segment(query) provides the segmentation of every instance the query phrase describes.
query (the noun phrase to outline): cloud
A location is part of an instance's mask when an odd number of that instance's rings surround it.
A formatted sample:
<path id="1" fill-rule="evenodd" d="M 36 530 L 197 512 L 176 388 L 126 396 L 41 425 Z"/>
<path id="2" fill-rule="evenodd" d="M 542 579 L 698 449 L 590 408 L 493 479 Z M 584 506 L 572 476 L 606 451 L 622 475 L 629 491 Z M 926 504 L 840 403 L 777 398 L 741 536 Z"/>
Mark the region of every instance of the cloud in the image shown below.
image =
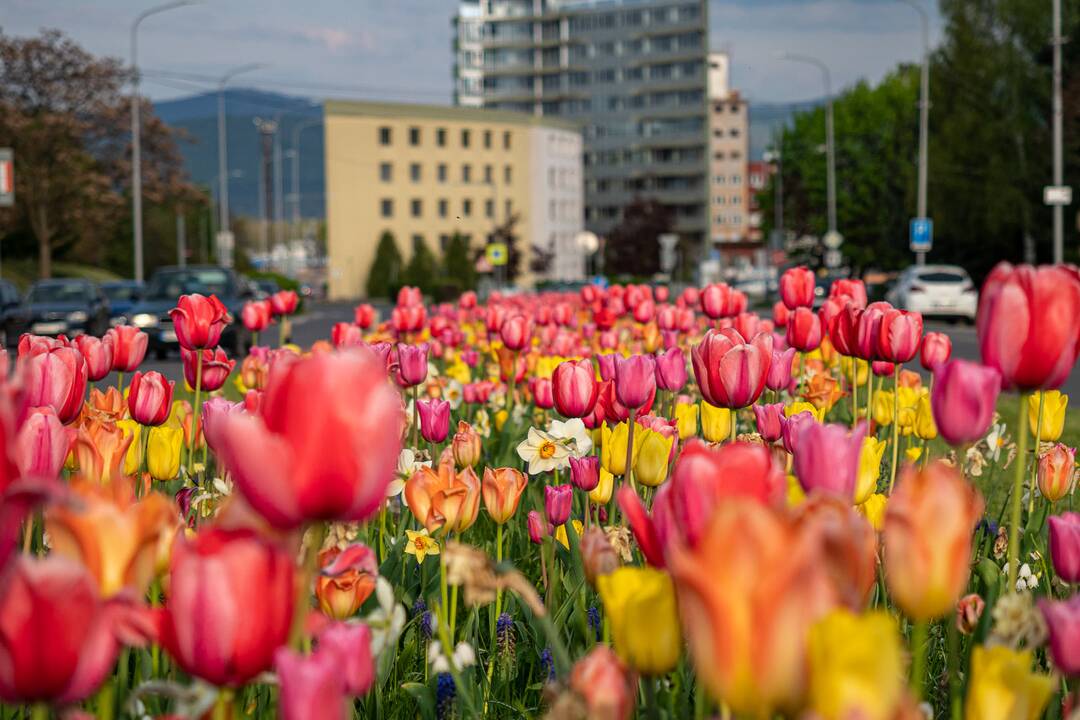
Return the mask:
<path id="1" fill-rule="evenodd" d="M 318 27 L 320 28 L 308 28 L 300 30 L 300 35 L 310 41 L 318 44 L 324 47 L 328 51 L 336 53 L 350 45 L 355 41 L 349 33 L 339 29 Z"/>

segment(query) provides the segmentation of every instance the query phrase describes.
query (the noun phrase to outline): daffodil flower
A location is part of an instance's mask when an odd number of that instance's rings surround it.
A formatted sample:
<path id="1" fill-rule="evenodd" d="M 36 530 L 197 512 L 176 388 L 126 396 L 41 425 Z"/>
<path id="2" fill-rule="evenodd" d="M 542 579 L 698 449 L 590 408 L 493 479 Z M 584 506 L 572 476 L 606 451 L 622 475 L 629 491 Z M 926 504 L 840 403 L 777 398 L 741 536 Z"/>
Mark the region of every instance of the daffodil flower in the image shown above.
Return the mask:
<path id="1" fill-rule="evenodd" d="M 430 537 L 427 529 L 423 527 L 420 531 L 406 530 L 407 540 L 405 548 L 405 553 L 415 556 L 418 565 L 422 563 L 427 555 L 440 555 L 440 548 L 436 540 Z"/>
<path id="2" fill-rule="evenodd" d="M 517 452 L 520 458 L 528 463 L 528 474 L 533 475 L 568 466 L 569 462 L 570 449 L 564 444 L 547 432 L 531 427 L 528 432 L 527 438 L 517 446 Z"/>

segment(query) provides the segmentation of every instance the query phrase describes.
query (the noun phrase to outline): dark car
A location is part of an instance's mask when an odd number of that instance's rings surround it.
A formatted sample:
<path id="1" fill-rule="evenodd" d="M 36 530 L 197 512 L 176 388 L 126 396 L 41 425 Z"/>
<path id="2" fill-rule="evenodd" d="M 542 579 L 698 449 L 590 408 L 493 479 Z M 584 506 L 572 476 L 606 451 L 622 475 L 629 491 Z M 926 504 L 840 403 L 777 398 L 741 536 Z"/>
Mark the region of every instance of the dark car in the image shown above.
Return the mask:
<path id="1" fill-rule="evenodd" d="M 0 345 L 6 347 L 11 343 L 16 342 L 20 335 L 29 329 L 30 315 L 28 307 L 23 300 L 22 296 L 14 284 L 6 280 L 0 280 Z"/>
<path id="2" fill-rule="evenodd" d="M 149 336 L 149 346 L 158 358 L 164 358 L 170 350 L 178 350 L 179 346 L 169 311 L 175 307 L 181 295 L 197 293 L 207 296 L 214 295 L 226 306 L 235 321 L 226 326 L 219 344 L 235 355 L 242 355 L 250 344 L 250 335 L 239 321 L 242 306 L 251 296 L 251 291 L 231 269 L 214 266 L 189 266 L 185 267 L 164 267 L 157 270 L 147 283 L 142 298 L 130 311 L 130 323 L 144 330 Z"/>
<path id="3" fill-rule="evenodd" d="M 270 278 L 260 278 L 252 280 L 257 290 L 257 295 L 260 299 L 269 297 L 278 292 L 280 288 L 277 282 Z"/>
<path id="4" fill-rule="evenodd" d="M 111 321 L 113 325 L 124 324 L 132 307 L 141 299 L 143 291 L 143 283 L 131 280 L 121 280 L 102 283 L 101 288 L 110 302 Z"/>
<path id="5" fill-rule="evenodd" d="M 76 335 L 80 334 L 103 335 L 108 328 L 110 308 L 107 298 L 97 284 L 81 279 L 50 279 L 36 281 L 31 287 L 26 298 L 30 316 L 30 332 L 39 335 Z"/>

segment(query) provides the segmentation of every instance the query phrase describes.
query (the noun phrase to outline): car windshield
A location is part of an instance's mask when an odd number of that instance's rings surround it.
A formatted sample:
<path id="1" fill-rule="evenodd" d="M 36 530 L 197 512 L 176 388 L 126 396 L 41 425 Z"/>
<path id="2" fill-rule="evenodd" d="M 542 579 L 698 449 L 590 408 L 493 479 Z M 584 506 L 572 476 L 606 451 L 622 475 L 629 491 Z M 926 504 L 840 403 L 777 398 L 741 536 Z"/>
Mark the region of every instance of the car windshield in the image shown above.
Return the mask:
<path id="1" fill-rule="evenodd" d="M 122 285 L 117 285 L 113 286 L 104 286 L 103 291 L 110 301 L 130 301 L 138 298 L 138 289 L 136 286 Z"/>
<path id="2" fill-rule="evenodd" d="M 920 282 L 929 283 L 947 283 L 951 284 L 964 282 L 968 280 L 967 275 L 959 271 L 942 271 L 932 271 L 921 273 L 916 277 Z"/>
<path id="3" fill-rule="evenodd" d="M 28 295 L 28 302 L 33 303 L 57 303 L 57 304 L 86 302 L 90 295 L 88 287 L 82 283 L 47 283 L 33 286 Z"/>
<path id="4" fill-rule="evenodd" d="M 216 295 L 220 297 L 230 297 L 233 293 L 233 287 L 229 274 L 222 269 L 207 269 L 160 271 L 153 276 L 148 286 L 146 295 L 150 298 L 174 300 L 185 294 L 198 293 L 204 295 Z"/>

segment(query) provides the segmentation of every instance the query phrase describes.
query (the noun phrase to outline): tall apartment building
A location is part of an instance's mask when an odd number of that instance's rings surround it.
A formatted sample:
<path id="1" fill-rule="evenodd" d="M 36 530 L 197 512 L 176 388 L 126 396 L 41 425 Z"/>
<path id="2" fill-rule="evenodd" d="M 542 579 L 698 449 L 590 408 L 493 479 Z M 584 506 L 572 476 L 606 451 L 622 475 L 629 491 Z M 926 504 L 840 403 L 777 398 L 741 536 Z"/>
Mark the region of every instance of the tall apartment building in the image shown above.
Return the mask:
<path id="1" fill-rule="evenodd" d="M 520 283 L 530 285 L 529 263 L 532 247 L 556 250 L 556 260 L 543 279 L 571 281 L 584 278 L 585 259 L 575 240 L 582 229 L 583 172 L 581 131 L 569 121 L 484 109 L 372 102 L 327 101 L 324 110 L 329 298 L 350 299 L 364 296 L 369 272 L 380 236 L 389 230 L 406 262 L 418 245 L 426 244 L 438 257 L 454 232 L 465 235 L 475 251 L 486 245 L 494 230 L 512 216 L 519 218 L 514 230 L 522 256 Z"/>
<path id="2" fill-rule="evenodd" d="M 709 80 L 708 84 L 710 199 L 709 236 L 723 258 L 730 259 L 748 249 L 747 244 L 751 240 L 752 220 L 748 171 L 749 157 L 749 107 L 738 91 L 730 88 L 729 57 L 723 53 L 711 53 L 709 57 Z"/>
<path id="3" fill-rule="evenodd" d="M 455 103 L 463 106 L 491 108 L 567 118 L 582 123 L 584 134 L 585 226 L 594 233 L 606 234 L 618 223 L 622 209 L 636 197 L 655 198 L 672 209 L 675 230 L 695 245 L 709 234 L 706 78 L 707 40 L 707 4 L 705 0 L 462 0 L 455 18 Z"/>

